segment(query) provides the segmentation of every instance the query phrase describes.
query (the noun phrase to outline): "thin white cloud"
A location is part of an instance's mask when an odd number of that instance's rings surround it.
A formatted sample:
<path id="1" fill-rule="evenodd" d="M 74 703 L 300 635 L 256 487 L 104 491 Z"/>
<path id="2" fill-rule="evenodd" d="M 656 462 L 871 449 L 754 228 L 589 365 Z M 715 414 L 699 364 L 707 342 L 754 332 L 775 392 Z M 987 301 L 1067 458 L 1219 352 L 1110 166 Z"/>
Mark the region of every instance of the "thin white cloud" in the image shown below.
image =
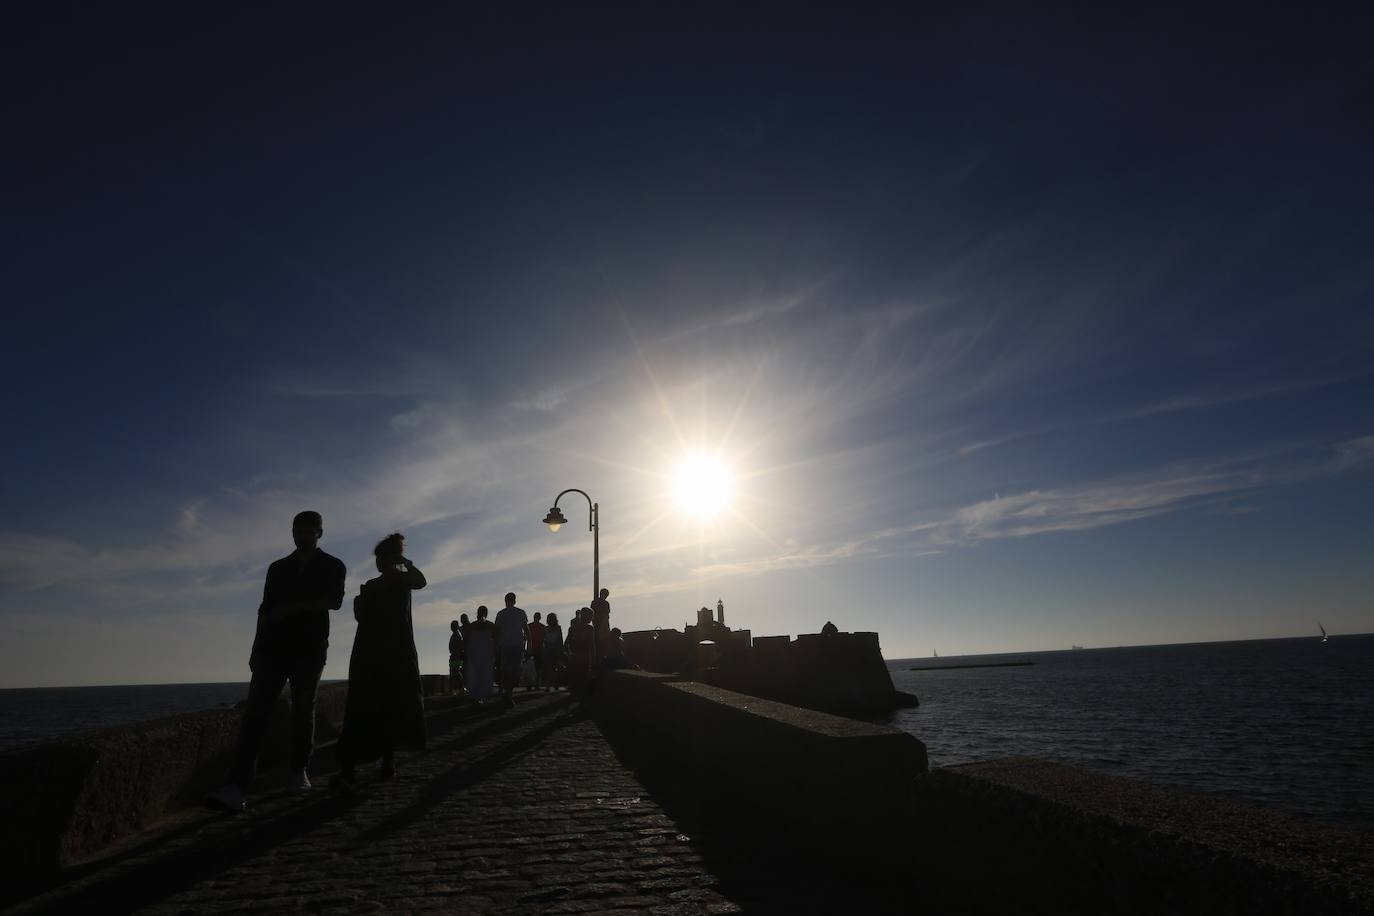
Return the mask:
<path id="1" fill-rule="evenodd" d="M 1125 410 L 1081 419 L 1077 419 L 1030 428 L 966 444 L 959 449 L 959 454 L 966 456 L 983 450 L 1050 434 L 1087 427 L 1189 411 L 1200 410 L 1310 391 L 1354 380 L 1368 373 L 1332 375 L 1290 381 L 1279 384 L 1185 394 L 1153 402 Z"/>
<path id="2" fill-rule="evenodd" d="M 1333 476 L 1374 460 L 1374 437 L 1359 437 L 1316 450 L 1276 456 L 1268 455 L 1166 469 L 1151 475 L 1081 486 L 1030 491 L 982 501 L 960 508 L 931 532 L 932 543 L 954 544 L 1063 531 L 1087 530 L 1187 509 L 1220 498 L 1274 486 L 1290 484 Z"/>
<path id="3" fill-rule="evenodd" d="M 1161 414 L 1203 409 L 1261 399 L 1289 395 L 1326 387 L 1360 378 L 1367 373 L 1332 375 L 1296 380 L 1278 384 L 1183 395 L 1148 404 L 1120 415 L 1116 418 L 1125 419 L 1142 418 Z"/>

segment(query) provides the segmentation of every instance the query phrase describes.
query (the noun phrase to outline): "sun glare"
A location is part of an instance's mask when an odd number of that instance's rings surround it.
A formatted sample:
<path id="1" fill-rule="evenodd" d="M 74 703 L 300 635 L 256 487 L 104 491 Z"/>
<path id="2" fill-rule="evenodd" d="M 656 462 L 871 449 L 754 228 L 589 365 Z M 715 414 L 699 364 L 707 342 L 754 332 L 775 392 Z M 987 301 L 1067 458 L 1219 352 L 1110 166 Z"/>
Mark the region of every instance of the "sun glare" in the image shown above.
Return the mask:
<path id="1" fill-rule="evenodd" d="M 682 458 L 674 468 L 672 476 L 672 495 L 677 508 L 684 513 L 701 520 L 711 519 L 727 506 L 733 490 L 733 477 L 726 465 L 717 457 L 702 453 L 693 453 Z"/>

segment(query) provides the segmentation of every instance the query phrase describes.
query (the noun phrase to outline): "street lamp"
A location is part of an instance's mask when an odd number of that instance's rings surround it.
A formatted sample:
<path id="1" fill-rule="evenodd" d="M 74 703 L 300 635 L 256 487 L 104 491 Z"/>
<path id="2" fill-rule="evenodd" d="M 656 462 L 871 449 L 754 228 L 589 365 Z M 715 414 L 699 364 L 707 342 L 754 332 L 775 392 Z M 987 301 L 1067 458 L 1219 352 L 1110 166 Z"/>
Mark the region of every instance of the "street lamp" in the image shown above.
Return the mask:
<path id="1" fill-rule="evenodd" d="M 568 521 L 558 507 L 558 499 L 570 492 L 575 492 L 587 499 L 589 506 L 589 529 L 593 534 L 593 601 L 597 598 L 600 592 L 599 585 L 599 507 L 583 490 L 571 488 L 559 493 L 543 522 L 548 526 L 552 532 L 556 532 Z"/>

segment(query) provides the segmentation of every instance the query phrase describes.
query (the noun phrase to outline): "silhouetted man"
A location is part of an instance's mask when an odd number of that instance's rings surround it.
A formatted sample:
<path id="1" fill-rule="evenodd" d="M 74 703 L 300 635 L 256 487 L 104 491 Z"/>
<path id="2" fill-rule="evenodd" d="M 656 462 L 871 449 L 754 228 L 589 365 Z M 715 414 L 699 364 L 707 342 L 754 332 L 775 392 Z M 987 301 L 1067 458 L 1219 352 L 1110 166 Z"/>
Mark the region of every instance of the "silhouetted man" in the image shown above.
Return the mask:
<path id="1" fill-rule="evenodd" d="M 513 695 L 528 642 L 529 635 L 528 618 L 525 611 L 515 605 L 516 597 L 514 592 L 504 595 L 505 607 L 498 613 L 495 623 L 501 668 L 499 678 L 506 708 L 514 708 Z"/>
<path id="2" fill-rule="evenodd" d="M 611 608 L 608 600 L 609 589 L 601 588 L 597 597 L 590 603 L 593 619 L 593 631 L 595 642 L 595 661 L 599 662 L 606 657 L 610 647 L 610 616 Z"/>
<path id="3" fill-rule="evenodd" d="M 533 661 L 534 671 L 534 678 L 527 690 L 536 690 L 544 686 L 544 671 L 543 644 L 547 626 L 541 622 L 541 612 L 534 612 L 532 621 L 528 624 L 528 656 Z"/>
<path id="4" fill-rule="evenodd" d="M 292 694 L 292 719 L 290 733 L 291 788 L 299 790 L 310 789 L 307 769 L 313 747 L 316 692 L 328 650 L 329 611 L 340 608 L 344 599 L 346 569 L 341 561 L 317 548 L 322 534 L 322 518 L 318 512 L 306 511 L 296 514 L 291 528 L 296 551 L 272 563 L 268 570 L 250 661 L 252 676 L 228 784 L 206 796 L 208 806 L 234 811 L 244 808 L 243 798 L 254 777 L 257 760 L 270 715 L 283 686 L 290 681 Z"/>

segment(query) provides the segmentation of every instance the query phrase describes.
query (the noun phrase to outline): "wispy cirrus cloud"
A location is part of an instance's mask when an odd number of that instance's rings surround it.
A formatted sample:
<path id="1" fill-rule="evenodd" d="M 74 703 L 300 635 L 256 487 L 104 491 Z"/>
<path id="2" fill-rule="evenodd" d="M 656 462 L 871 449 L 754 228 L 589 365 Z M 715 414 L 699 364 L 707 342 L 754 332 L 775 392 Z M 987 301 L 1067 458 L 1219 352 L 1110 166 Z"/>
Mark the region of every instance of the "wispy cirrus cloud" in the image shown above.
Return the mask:
<path id="1" fill-rule="evenodd" d="M 960 447 L 959 454 L 966 455 L 1016 442 L 1074 429 L 1190 411 L 1207 409 L 1269 398 L 1297 394 L 1347 382 L 1363 377 L 1366 373 L 1350 373 L 1299 379 L 1277 384 L 1216 390 L 1205 392 L 1184 394 L 1144 404 L 1130 409 L 1019 430 L 1006 434 L 966 444 Z"/>
<path id="2" fill-rule="evenodd" d="M 1311 448 L 1210 462 L 1175 465 L 1149 474 L 1091 484 L 1029 491 L 985 500 L 960 508 L 933 528 L 928 535 L 930 543 L 951 545 L 998 538 L 1023 537 L 1050 532 L 1088 530 L 1187 509 L 1269 487 L 1298 483 L 1333 476 L 1374 461 L 1374 436 L 1365 436 Z"/>

